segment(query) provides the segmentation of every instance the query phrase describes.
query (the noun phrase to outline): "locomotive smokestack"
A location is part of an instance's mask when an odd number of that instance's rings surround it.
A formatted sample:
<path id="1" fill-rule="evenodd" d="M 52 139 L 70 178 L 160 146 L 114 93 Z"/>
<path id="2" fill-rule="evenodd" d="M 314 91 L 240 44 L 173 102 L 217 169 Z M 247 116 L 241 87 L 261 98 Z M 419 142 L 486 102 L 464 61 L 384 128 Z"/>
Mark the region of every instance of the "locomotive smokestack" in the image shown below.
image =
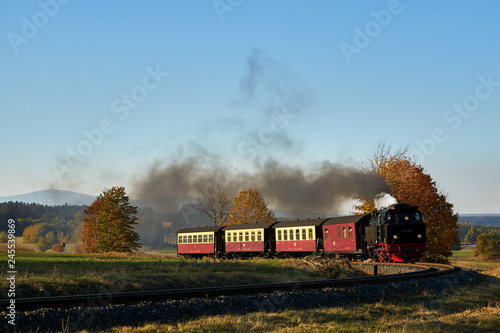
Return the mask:
<path id="1" fill-rule="evenodd" d="M 374 204 L 377 209 L 379 209 L 393 205 L 398 203 L 396 198 L 395 198 L 389 194 L 384 192 L 380 192 L 382 193 L 377 194 L 374 199 Z"/>

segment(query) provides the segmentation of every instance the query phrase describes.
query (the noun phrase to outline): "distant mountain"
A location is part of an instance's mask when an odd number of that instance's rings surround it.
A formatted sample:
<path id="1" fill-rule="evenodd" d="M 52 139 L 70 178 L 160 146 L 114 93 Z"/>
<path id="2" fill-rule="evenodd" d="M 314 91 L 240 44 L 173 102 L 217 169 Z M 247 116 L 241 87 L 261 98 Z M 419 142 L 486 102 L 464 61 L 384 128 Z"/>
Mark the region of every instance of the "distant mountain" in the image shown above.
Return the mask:
<path id="1" fill-rule="evenodd" d="M 43 205 L 54 206 L 67 204 L 70 205 L 90 205 L 97 197 L 70 191 L 60 190 L 50 189 L 52 190 L 44 190 L 18 195 L 12 196 L 8 196 L 0 197 L 0 202 L 7 202 L 11 201 L 14 202 L 37 203 Z"/>

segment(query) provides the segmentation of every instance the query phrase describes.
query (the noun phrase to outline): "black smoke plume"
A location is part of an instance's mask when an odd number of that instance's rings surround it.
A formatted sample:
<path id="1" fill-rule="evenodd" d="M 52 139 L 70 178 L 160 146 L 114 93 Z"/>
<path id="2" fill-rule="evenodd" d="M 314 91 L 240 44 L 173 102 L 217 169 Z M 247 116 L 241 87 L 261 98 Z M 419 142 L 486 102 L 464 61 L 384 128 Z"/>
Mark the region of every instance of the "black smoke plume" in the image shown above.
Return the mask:
<path id="1" fill-rule="evenodd" d="M 135 187 L 134 197 L 148 199 L 150 204 L 154 205 L 155 210 L 174 212 L 178 210 L 182 204 L 192 202 L 199 197 L 210 187 L 220 184 L 228 188 L 231 194 L 236 195 L 239 190 L 250 187 L 258 189 L 271 208 L 288 212 L 288 217 L 302 217 L 306 214 L 313 213 L 339 213 L 343 203 L 355 196 L 372 198 L 378 193 L 389 190 L 388 186 L 383 179 L 373 176 L 353 167 L 340 165 L 327 161 L 319 163 L 311 168 L 284 165 L 275 160 L 269 160 L 265 163 L 257 166 L 252 173 L 232 170 L 228 167 L 218 162 L 213 161 L 208 163 L 202 158 L 189 158 L 162 165 L 158 163 L 150 167 L 145 176 L 137 180 Z"/>

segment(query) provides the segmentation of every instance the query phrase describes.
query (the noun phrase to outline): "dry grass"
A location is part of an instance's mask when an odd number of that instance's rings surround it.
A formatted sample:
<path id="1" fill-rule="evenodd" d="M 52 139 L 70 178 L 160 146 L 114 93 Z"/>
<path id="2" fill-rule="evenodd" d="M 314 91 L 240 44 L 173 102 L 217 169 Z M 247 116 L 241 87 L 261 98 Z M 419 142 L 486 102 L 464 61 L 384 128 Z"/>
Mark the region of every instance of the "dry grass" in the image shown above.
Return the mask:
<path id="1" fill-rule="evenodd" d="M 361 304 L 353 306 L 303 310 L 291 310 L 278 313 L 250 313 L 246 315 L 224 315 L 198 318 L 193 320 L 171 324 L 150 323 L 140 327 L 116 327 L 105 332 L 118 333 L 141 332 L 297 332 L 391 332 L 399 333 L 414 332 L 499 332 L 500 324 L 500 262 L 482 262 L 461 253 L 454 258 L 455 263 L 478 269 L 484 274 L 484 281 L 476 286 L 452 289 L 437 295 L 429 292 L 418 295 L 402 296 L 396 299 L 384 300 L 374 304 Z"/>
<path id="2" fill-rule="evenodd" d="M 18 298 L 36 297 L 150 290 L 253 284 L 280 282 L 290 282 L 361 275 L 364 273 L 344 262 L 328 261 L 306 261 L 298 259 L 276 260 L 259 259 L 249 260 L 187 260 L 179 258 L 171 258 L 160 255 L 111 253 L 90 255 L 78 254 L 27 252 L 17 252 L 16 259 Z M 0 267 L 0 298 L 6 298 L 8 281 L 6 279 L 8 270 L 5 261 Z"/>

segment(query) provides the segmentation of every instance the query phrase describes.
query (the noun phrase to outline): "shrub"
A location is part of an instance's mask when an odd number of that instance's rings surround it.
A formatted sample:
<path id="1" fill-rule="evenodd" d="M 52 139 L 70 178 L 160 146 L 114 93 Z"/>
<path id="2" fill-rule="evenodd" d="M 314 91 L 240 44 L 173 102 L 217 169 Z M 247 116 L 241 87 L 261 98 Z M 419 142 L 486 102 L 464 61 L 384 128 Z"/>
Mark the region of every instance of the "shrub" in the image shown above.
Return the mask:
<path id="1" fill-rule="evenodd" d="M 52 249 L 54 250 L 52 251 L 59 252 L 63 252 L 64 250 L 64 248 L 62 244 L 58 244 L 54 245 Z"/>
<path id="2" fill-rule="evenodd" d="M 75 248 L 75 253 L 80 254 L 84 253 L 82 246 L 82 244 L 77 244 Z"/>
<path id="3" fill-rule="evenodd" d="M 7 243 L 8 241 L 8 235 L 6 231 L 0 231 L 0 243 Z"/>
<path id="4" fill-rule="evenodd" d="M 500 240 L 498 236 L 494 231 L 489 233 L 484 233 L 478 236 L 477 239 L 478 243 L 474 252 L 473 255 L 477 256 L 481 256 L 487 259 L 491 259 L 500 258 Z"/>
<path id="5" fill-rule="evenodd" d="M 39 237 L 39 240 L 37 244 L 37 248 L 41 251 L 39 252 L 44 252 L 52 247 L 51 246 L 51 245 L 47 243 L 45 237 Z"/>

